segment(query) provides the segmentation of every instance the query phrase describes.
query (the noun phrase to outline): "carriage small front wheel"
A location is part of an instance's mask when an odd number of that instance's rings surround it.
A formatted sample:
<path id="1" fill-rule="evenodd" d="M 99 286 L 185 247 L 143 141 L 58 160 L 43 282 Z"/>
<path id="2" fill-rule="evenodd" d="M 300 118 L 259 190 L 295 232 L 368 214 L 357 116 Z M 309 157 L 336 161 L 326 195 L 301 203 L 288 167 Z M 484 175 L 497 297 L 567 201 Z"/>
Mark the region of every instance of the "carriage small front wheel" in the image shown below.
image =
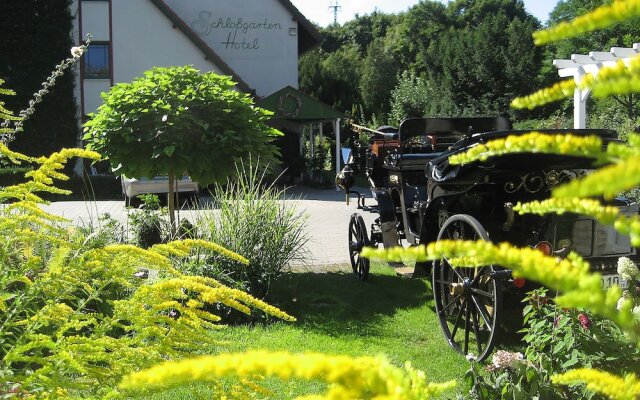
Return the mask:
<path id="1" fill-rule="evenodd" d="M 469 358 L 481 361 L 490 355 L 496 340 L 498 327 L 502 312 L 502 295 L 500 281 L 495 276 L 495 267 L 491 265 L 472 268 L 458 267 L 454 269 L 445 257 L 435 263 L 432 272 L 432 285 L 436 311 L 443 332 L 449 345 L 455 350 Z M 474 217 L 464 214 L 456 214 L 447 219 L 439 232 L 438 240 L 489 240 L 489 235 L 479 222 Z"/>
<path id="2" fill-rule="evenodd" d="M 353 213 L 350 218 L 349 225 L 348 240 L 350 260 L 353 271 L 360 280 L 366 280 L 369 274 L 370 260 L 359 255 L 363 248 L 370 245 L 365 223 L 361 215 L 357 213 Z"/>

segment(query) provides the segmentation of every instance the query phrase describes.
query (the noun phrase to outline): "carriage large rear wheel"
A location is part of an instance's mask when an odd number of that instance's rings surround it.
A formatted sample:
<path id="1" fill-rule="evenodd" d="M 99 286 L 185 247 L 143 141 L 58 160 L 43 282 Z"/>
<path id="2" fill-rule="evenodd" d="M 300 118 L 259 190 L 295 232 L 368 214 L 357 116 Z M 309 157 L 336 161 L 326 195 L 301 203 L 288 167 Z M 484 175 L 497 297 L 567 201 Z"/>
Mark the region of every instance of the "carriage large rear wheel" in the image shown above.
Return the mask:
<path id="1" fill-rule="evenodd" d="M 455 350 L 469 358 L 473 358 L 479 361 L 483 360 L 491 354 L 497 335 L 497 331 L 502 312 L 502 293 L 499 279 L 494 276 L 495 268 L 491 265 L 472 268 L 453 268 L 445 257 L 434 263 L 432 274 L 432 284 L 436 310 L 441 327 L 449 345 Z M 439 232 L 438 240 L 489 240 L 488 234 L 476 219 L 468 215 L 458 214 L 447 219 Z"/>
<path id="2" fill-rule="evenodd" d="M 361 215 L 357 213 L 353 213 L 350 218 L 349 225 L 348 239 L 350 260 L 353 271 L 359 279 L 364 280 L 368 279 L 370 264 L 370 260 L 366 258 L 361 257 L 360 253 L 363 248 L 371 245 L 368 236 L 365 223 Z"/>

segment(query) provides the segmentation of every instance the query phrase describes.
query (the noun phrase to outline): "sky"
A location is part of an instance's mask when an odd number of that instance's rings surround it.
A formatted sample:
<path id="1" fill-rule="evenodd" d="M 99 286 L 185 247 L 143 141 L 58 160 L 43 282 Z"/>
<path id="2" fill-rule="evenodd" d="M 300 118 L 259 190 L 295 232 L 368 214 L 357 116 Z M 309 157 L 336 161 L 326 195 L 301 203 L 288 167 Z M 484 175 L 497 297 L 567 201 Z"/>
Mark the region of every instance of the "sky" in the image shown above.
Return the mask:
<path id="1" fill-rule="evenodd" d="M 418 3 L 420 0 L 291 0 L 294 5 L 311 21 L 323 26 L 327 26 L 333 22 L 333 12 L 329 7 L 337 1 L 341 7 L 338 13 L 338 23 L 341 24 L 354 18 L 355 14 L 368 14 L 372 12 L 377 8 L 380 11 L 387 13 L 395 13 L 405 11 L 413 5 Z M 557 0 L 524 0 L 526 9 L 544 23 L 548 20 L 548 15 L 559 1 Z M 445 2 L 448 0 L 441 0 L 440 1 Z"/>

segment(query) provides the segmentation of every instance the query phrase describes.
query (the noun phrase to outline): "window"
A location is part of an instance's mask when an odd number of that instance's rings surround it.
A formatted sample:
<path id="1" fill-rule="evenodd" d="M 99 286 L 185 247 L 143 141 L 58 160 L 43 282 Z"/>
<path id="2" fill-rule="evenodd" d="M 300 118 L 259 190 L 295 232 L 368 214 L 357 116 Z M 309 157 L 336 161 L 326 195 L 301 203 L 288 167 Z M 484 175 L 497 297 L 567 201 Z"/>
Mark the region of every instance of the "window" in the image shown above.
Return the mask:
<path id="1" fill-rule="evenodd" d="M 109 43 L 98 43 L 90 45 L 84 59 L 84 78 L 91 79 L 109 79 L 110 77 Z"/>

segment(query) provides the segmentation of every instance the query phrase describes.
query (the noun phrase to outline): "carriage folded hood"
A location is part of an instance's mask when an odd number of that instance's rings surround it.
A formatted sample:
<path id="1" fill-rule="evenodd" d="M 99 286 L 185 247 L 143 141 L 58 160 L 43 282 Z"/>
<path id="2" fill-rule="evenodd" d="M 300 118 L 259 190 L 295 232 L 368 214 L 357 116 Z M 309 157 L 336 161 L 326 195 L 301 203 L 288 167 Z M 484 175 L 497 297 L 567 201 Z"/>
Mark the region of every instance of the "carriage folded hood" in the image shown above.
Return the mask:
<path id="1" fill-rule="evenodd" d="M 467 175 L 484 174 L 485 169 L 499 169 L 520 170 L 524 172 L 548 169 L 589 169 L 594 167 L 594 160 L 590 158 L 566 155 L 561 155 L 538 153 L 533 152 L 502 155 L 490 157 L 484 162 L 477 161 L 462 165 L 451 165 L 448 160 L 451 155 L 463 153 L 475 146 L 492 140 L 514 135 L 522 135 L 534 132 L 552 135 L 570 134 L 575 135 L 596 135 L 601 137 L 605 145 L 613 141 L 618 141 L 617 133 L 613 130 L 597 129 L 585 129 L 583 130 L 515 130 L 478 133 L 464 138 L 453 145 L 439 156 L 427 164 L 425 171 L 426 177 L 436 182 L 447 182 Z"/>

